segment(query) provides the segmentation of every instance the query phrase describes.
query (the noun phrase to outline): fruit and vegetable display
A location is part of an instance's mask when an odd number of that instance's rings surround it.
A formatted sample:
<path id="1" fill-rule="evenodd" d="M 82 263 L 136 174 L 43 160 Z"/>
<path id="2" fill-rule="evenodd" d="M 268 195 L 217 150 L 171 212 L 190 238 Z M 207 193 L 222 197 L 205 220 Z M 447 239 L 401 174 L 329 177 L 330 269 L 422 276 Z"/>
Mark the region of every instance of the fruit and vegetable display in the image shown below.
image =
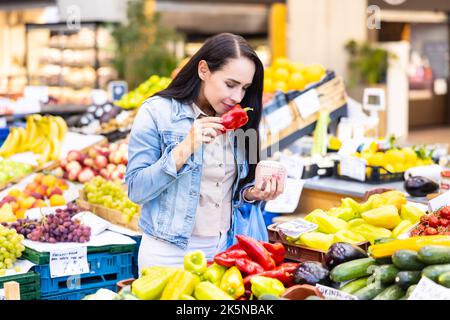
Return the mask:
<path id="1" fill-rule="evenodd" d="M 450 235 L 450 206 L 444 206 L 435 212 L 425 215 L 420 218 L 420 222 L 411 230 L 410 234 L 412 237 L 417 236 L 443 235 Z"/>
<path id="2" fill-rule="evenodd" d="M 5 185 L 14 180 L 18 178 L 23 178 L 29 174 L 33 171 L 33 167 L 28 164 L 17 162 L 6 159 L 0 159 L 0 185 Z"/>
<path id="3" fill-rule="evenodd" d="M 0 149 L 0 156 L 8 157 L 18 153 L 30 151 L 41 156 L 36 160 L 40 166 L 47 162 L 53 160 L 59 160 L 61 152 L 63 141 L 68 129 L 67 125 L 63 118 L 56 116 L 42 116 L 38 114 L 27 116 L 26 127 L 13 127 Z"/>
<path id="4" fill-rule="evenodd" d="M 145 100 L 157 92 L 162 90 L 166 88 L 170 83 L 172 79 L 167 77 L 161 77 L 157 75 L 151 75 L 146 81 L 142 83 L 135 89 L 122 96 L 122 97 L 119 101 L 113 102 L 120 107 L 126 109 L 138 108 Z"/>
<path id="5" fill-rule="evenodd" d="M 106 180 L 100 176 L 96 176 L 88 182 L 84 184 L 83 191 L 89 203 L 100 205 L 112 209 L 120 211 L 125 221 L 130 221 L 133 216 L 140 213 L 140 207 L 129 199 L 126 191 L 122 183 L 117 181 L 110 181 Z"/>
<path id="6" fill-rule="evenodd" d="M 66 201 L 62 193 L 69 188 L 68 184 L 64 179 L 60 179 L 52 175 L 46 175 L 42 173 L 39 173 L 34 176 L 32 181 L 25 186 L 24 191 L 13 187 L 8 191 L 6 196 L 0 201 L 0 222 L 7 222 L 14 221 L 19 218 L 23 218 L 26 211 L 31 208 L 54 206 L 60 206 L 66 204 Z"/>
<path id="7" fill-rule="evenodd" d="M 22 243 L 24 236 L 17 233 L 16 230 L 10 229 L 0 224 L 0 276 L 4 274 L 6 269 L 10 269 L 13 265 L 17 258 L 21 257 L 22 253 L 25 249 Z"/>
<path id="8" fill-rule="evenodd" d="M 286 58 L 282 57 L 275 59 L 271 65 L 265 68 L 264 73 L 264 93 L 272 93 L 278 90 L 284 92 L 292 90 L 304 90 L 308 85 L 320 81 L 326 73 L 325 68 L 319 64 L 315 64 L 305 65 L 301 63 L 291 61 Z"/>
<path id="9" fill-rule="evenodd" d="M 396 238 L 400 236 L 418 222 L 425 212 L 412 205 L 408 204 L 405 195 L 399 191 L 389 191 L 384 193 L 371 195 L 366 202 L 359 203 L 350 198 L 341 199 L 341 207 L 334 207 L 327 211 L 319 209 L 313 211 L 307 215 L 304 219 L 317 225 L 317 229 L 313 231 L 304 233 L 297 238 L 286 237 L 286 240 L 291 243 L 325 252 L 329 249 L 332 244 L 338 242 L 345 242 L 353 244 L 361 244 L 367 241 L 373 244 L 376 239 L 389 237 Z"/>
<path id="10" fill-rule="evenodd" d="M 100 176 L 106 179 L 123 181 L 125 174 L 128 161 L 128 140 L 122 140 L 117 142 L 101 146 L 97 145 L 91 148 L 85 153 L 83 153 L 77 150 L 73 150 L 68 153 L 67 157 L 61 160 L 58 168 L 56 168 L 53 172 L 56 176 L 62 178 L 77 182 L 84 183 L 89 181 L 96 176 Z"/>
<path id="11" fill-rule="evenodd" d="M 139 299 L 146 300 L 246 300 L 262 299 L 266 295 L 279 297 L 285 292 L 286 288 L 294 284 L 294 272 L 299 264 L 291 262 L 284 262 L 285 247 L 280 243 L 271 243 L 259 241 L 244 235 L 236 235 L 237 243 L 226 250 L 215 255 L 213 261 L 207 262 L 205 254 L 199 250 L 190 252 L 185 255 L 183 268 L 153 266 L 143 269 L 140 277 L 132 282 L 128 292 Z"/>
<path id="12" fill-rule="evenodd" d="M 8 228 L 13 229 L 27 239 L 35 241 L 51 243 L 66 242 L 75 242 L 82 243 L 90 241 L 91 231 L 90 226 L 85 226 L 78 220 L 73 217 L 79 212 L 79 208 L 71 203 L 69 203 L 66 208 L 63 209 L 57 208 L 54 213 L 46 215 L 40 219 L 20 219 L 13 223 L 7 224 Z"/>

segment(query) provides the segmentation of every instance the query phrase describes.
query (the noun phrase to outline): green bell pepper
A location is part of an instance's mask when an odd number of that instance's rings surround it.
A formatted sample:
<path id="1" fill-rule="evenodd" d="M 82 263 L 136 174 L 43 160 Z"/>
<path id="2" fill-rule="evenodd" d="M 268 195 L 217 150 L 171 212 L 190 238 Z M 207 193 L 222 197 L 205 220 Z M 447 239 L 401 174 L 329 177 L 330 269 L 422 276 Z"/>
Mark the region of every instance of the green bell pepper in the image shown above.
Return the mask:
<path id="1" fill-rule="evenodd" d="M 224 274 L 227 269 L 226 267 L 219 265 L 216 263 L 212 263 L 203 274 L 200 278 L 204 281 L 208 281 L 216 285 L 216 286 L 220 286 L 221 280 Z"/>
<path id="2" fill-rule="evenodd" d="M 184 258 L 184 269 L 196 275 L 200 276 L 206 271 L 207 267 L 207 261 L 204 253 L 200 250 L 198 250 L 187 253 Z"/>

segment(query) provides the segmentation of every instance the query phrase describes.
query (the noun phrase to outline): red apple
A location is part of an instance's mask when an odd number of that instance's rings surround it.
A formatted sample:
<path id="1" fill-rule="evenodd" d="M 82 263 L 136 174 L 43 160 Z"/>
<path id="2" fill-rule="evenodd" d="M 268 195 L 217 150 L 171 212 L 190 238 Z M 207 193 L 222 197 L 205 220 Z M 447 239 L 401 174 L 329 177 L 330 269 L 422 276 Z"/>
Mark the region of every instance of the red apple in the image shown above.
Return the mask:
<path id="1" fill-rule="evenodd" d="M 119 178 L 120 180 L 124 180 L 125 176 L 125 174 L 120 172 L 119 174 Z"/>
<path id="2" fill-rule="evenodd" d="M 98 155 L 95 159 L 95 162 L 94 167 L 99 170 L 106 167 L 108 163 L 108 159 L 106 157 L 102 155 Z"/>
<path id="3" fill-rule="evenodd" d="M 115 170 L 117 166 L 115 164 L 111 163 L 109 163 L 106 167 L 106 168 L 108 172 L 109 173 L 110 173 Z"/>
<path id="4" fill-rule="evenodd" d="M 120 143 L 119 150 L 121 152 L 128 152 L 128 144 L 124 143 L 122 143 L 121 145 Z"/>
<path id="5" fill-rule="evenodd" d="M 113 180 L 120 180 L 120 172 L 116 170 L 115 170 L 111 173 L 110 178 Z"/>
<path id="6" fill-rule="evenodd" d="M 81 170 L 81 165 L 79 168 L 75 168 L 69 171 L 69 175 L 68 176 L 69 180 L 74 181 L 76 181 L 82 169 Z"/>
<path id="7" fill-rule="evenodd" d="M 83 183 L 87 182 L 93 178 L 94 177 L 94 173 L 91 168 L 87 167 L 85 167 L 80 173 L 78 176 L 78 178 L 79 182 Z"/>
<path id="8" fill-rule="evenodd" d="M 126 166 L 124 164 L 120 164 L 117 166 L 117 170 L 121 173 L 124 173 L 125 175 L 126 171 Z"/>
<path id="9" fill-rule="evenodd" d="M 68 164 L 68 162 L 67 158 L 63 158 L 60 162 L 60 167 L 64 169 L 65 169 L 67 164 Z"/>
<path id="10" fill-rule="evenodd" d="M 88 156 L 93 159 L 95 159 L 95 158 L 98 154 L 97 149 L 95 148 L 90 148 L 88 151 Z"/>
<path id="11" fill-rule="evenodd" d="M 83 165 L 88 166 L 92 168 L 94 167 L 95 163 L 94 159 L 92 158 L 87 157 L 83 162 Z"/>
<path id="12" fill-rule="evenodd" d="M 111 174 L 107 171 L 108 170 L 104 168 L 100 170 L 100 174 L 103 178 L 108 179 L 109 179 L 109 175 Z"/>
<path id="13" fill-rule="evenodd" d="M 71 150 L 68 154 L 67 156 L 67 160 L 70 162 L 75 160 L 76 161 L 80 161 L 82 156 L 80 152 L 81 151 L 75 150 Z"/>
<path id="14" fill-rule="evenodd" d="M 110 153 L 113 152 L 117 151 L 119 149 L 119 145 L 116 143 L 112 143 L 109 145 L 109 149 Z"/>
<path id="15" fill-rule="evenodd" d="M 76 169 L 80 170 L 80 172 L 82 168 L 79 162 L 74 160 L 72 161 L 71 161 L 67 164 L 66 169 L 66 170 L 70 172 Z"/>
<path id="16" fill-rule="evenodd" d="M 64 169 L 60 167 L 59 167 L 55 169 L 53 173 L 53 175 L 57 177 L 58 178 L 62 178 L 64 174 Z"/>
<path id="17" fill-rule="evenodd" d="M 69 175 L 68 171 L 65 171 L 63 177 L 62 178 L 67 180 L 69 176 Z"/>

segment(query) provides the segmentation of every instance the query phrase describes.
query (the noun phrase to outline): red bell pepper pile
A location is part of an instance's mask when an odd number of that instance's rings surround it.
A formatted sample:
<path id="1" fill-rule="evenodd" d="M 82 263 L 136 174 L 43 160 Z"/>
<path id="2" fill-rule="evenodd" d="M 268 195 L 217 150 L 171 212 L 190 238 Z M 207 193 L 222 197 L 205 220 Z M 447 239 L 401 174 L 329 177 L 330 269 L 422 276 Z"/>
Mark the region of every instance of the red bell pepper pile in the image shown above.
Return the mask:
<path id="1" fill-rule="evenodd" d="M 251 277 L 258 276 L 263 276 L 278 279 L 287 287 L 294 285 L 294 278 L 293 273 L 299 263 L 284 262 L 285 249 L 282 243 L 270 243 L 256 240 L 250 237 L 243 235 L 236 235 L 238 243 L 232 246 L 225 251 L 217 254 L 214 258 L 214 262 L 220 265 L 227 267 L 236 266 L 241 272 L 244 278 L 244 284 L 247 288 L 251 285 L 250 282 Z"/>

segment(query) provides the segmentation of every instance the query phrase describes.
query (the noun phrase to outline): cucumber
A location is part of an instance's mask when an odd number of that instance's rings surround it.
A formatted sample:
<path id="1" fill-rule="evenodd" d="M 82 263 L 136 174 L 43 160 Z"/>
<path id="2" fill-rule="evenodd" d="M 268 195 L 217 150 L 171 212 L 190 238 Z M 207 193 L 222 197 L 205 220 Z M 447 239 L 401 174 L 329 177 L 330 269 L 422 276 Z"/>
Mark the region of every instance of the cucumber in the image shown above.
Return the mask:
<path id="1" fill-rule="evenodd" d="M 434 245 L 428 245 L 430 246 L 425 246 L 420 249 L 418 253 L 418 258 L 423 262 L 427 264 L 445 264 L 450 263 L 450 247 L 448 246 Z"/>
<path id="2" fill-rule="evenodd" d="M 367 270 L 370 266 L 375 264 L 375 260 L 370 257 L 366 258 L 363 258 L 350 261 L 341 264 L 332 269 L 330 273 L 330 279 L 336 282 L 341 282 L 355 279 L 359 278 L 364 277 L 371 273 Z"/>
<path id="3" fill-rule="evenodd" d="M 442 274 L 438 277 L 438 283 L 443 286 L 449 288 L 450 288 L 450 271 Z"/>
<path id="4" fill-rule="evenodd" d="M 407 289 L 407 290 L 405 295 L 401 298 L 398 300 L 408 300 L 414 290 L 417 286 L 416 284 L 412 285 Z"/>
<path id="5" fill-rule="evenodd" d="M 395 282 L 398 286 L 404 290 L 406 290 L 411 286 L 417 284 L 420 280 L 422 275 L 422 271 L 400 271 L 395 278 Z"/>
<path id="6" fill-rule="evenodd" d="M 352 294 L 367 285 L 367 281 L 368 277 L 363 277 L 365 278 L 360 278 L 352 281 L 348 283 L 344 286 L 338 290 L 351 294 Z"/>
<path id="7" fill-rule="evenodd" d="M 352 295 L 356 296 L 359 300 L 371 300 L 379 294 L 387 287 L 378 283 L 371 283 L 361 289 L 357 291 Z"/>
<path id="8" fill-rule="evenodd" d="M 405 295 L 405 291 L 398 286 L 398 285 L 395 284 L 388 287 L 375 297 L 373 300 L 397 300 L 399 299 Z"/>
<path id="9" fill-rule="evenodd" d="M 393 284 L 395 281 L 396 276 L 400 271 L 396 266 L 392 264 L 387 264 L 389 265 L 383 265 L 376 268 L 374 272 L 375 280 L 376 281 L 381 281 L 381 283 L 386 285 Z"/>
<path id="10" fill-rule="evenodd" d="M 395 266 L 401 270 L 412 271 L 418 271 L 422 270 L 422 269 L 427 266 L 419 260 L 417 251 L 402 249 L 401 250 L 397 250 L 392 256 L 392 261 Z"/>
<path id="11" fill-rule="evenodd" d="M 443 264 L 439 265 L 432 265 L 427 267 L 422 270 L 422 275 L 427 277 L 432 280 L 436 282 L 438 281 L 439 276 L 450 271 L 450 264 Z"/>

